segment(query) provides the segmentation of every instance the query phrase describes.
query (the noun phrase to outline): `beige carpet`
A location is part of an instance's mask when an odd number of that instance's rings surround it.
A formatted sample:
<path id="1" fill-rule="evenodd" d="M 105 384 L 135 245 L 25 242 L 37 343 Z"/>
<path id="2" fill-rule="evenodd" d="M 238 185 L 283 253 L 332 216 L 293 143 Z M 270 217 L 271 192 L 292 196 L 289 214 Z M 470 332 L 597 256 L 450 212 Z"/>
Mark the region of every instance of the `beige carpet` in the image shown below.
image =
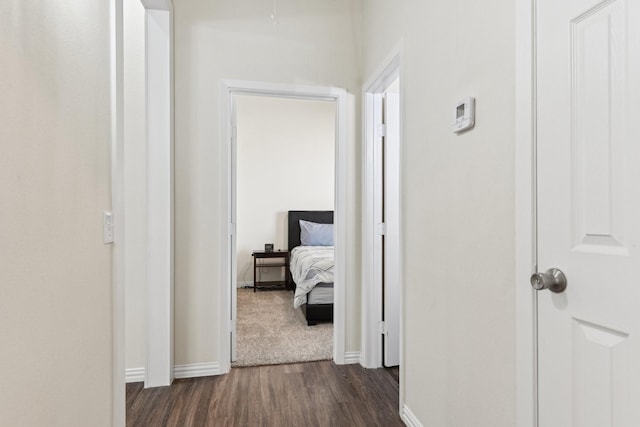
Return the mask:
<path id="1" fill-rule="evenodd" d="M 309 361 L 328 360 L 332 358 L 333 333 L 333 325 L 329 323 L 322 323 L 315 326 L 308 326 L 301 309 L 293 309 L 293 292 L 283 290 L 270 290 L 258 291 L 254 293 L 252 289 L 238 289 L 237 320 L 237 360 L 231 364 L 235 367 L 277 364 Z"/>

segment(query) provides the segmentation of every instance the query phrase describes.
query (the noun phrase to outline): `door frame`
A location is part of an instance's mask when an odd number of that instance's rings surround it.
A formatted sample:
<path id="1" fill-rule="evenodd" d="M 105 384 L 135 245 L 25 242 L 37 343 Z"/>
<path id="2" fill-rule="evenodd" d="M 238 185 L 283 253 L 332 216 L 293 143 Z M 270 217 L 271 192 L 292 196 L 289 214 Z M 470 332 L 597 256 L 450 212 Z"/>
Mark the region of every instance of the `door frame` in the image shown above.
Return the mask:
<path id="1" fill-rule="evenodd" d="M 154 197 L 150 199 L 150 188 L 146 188 L 144 196 L 148 202 L 146 219 L 148 223 L 154 223 L 155 237 L 163 236 L 151 244 L 149 239 L 144 240 L 145 247 L 155 246 L 155 253 L 147 252 L 145 261 L 147 265 L 162 264 L 163 269 L 154 282 L 157 286 L 149 287 L 149 277 L 145 284 L 145 300 L 147 315 L 145 321 L 145 365 L 144 369 L 130 368 L 134 371 L 142 371 L 134 381 L 144 380 L 146 387 L 165 386 L 170 385 L 174 377 L 174 361 L 173 322 L 174 314 L 173 275 L 174 264 L 173 255 L 173 156 L 174 134 L 173 65 L 173 0 L 140 0 L 145 16 L 145 76 L 144 80 L 145 96 L 145 129 L 154 128 L 154 134 L 147 133 L 147 144 L 149 139 L 163 143 L 152 153 L 146 152 L 147 170 L 151 164 L 154 171 L 152 177 L 160 183 L 154 188 Z M 110 84 L 111 126 L 112 209 L 114 214 L 115 236 L 113 248 L 113 288 L 112 292 L 113 326 L 113 425 L 124 426 L 126 417 L 125 388 L 127 378 L 126 359 L 126 283 L 125 264 L 126 254 L 125 241 L 127 220 L 125 210 L 125 151 L 124 124 L 126 112 L 124 106 L 125 81 L 124 68 L 124 48 L 125 44 L 123 0 L 111 0 Z M 149 19 L 157 20 L 155 30 L 150 32 Z M 164 124 L 156 129 L 155 122 Z M 158 189 L 163 197 L 158 197 Z M 151 103 L 156 108 L 150 109 Z M 150 69 L 153 73 L 150 79 Z"/>
<path id="2" fill-rule="evenodd" d="M 235 111 L 234 95 L 253 95 L 300 99 L 332 101 L 336 104 L 335 189 L 334 195 L 335 253 L 334 315 L 333 359 L 336 364 L 346 364 L 346 246 L 347 242 L 346 223 L 347 177 L 347 150 L 348 120 L 347 93 L 345 89 L 333 87 L 294 85 L 248 81 L 222 80 L 220 84 L 220 131 L 219 157 L 220 177 L 220 242 L 219 251 L 220 255 L 219 342 L 219 357 L 221 374 L 229 372 L 231 367 L 231 342 L 230 335 L 234 327 L 235 319 L 231 318 L 237 290 L 234 284 L 232 264 L 235 260 L 236 255 L 231 253 L 231 241 L 236 232 L 232 210 L 235 202 L 235 192 L 232 177 L 236 170 L 235 157 L 234 129 Z"/>
<path id="3" fill-rule="evenodd" d="M 146 249 L 146 357 L 144 384 L 145 388 L 171 385 L 175 376 L 174 355 L 174 170 L 174 108 L 173 37 L 173 0 L 141 0 L 145 10 L 145 69 L 146 189 L 146 211 L 147 233 L 145 245 Z"/>
<path id="4" fill-rule="evenodd" d="M 514 282 L 516 302 L 516 427 L 538 427 L 538 409 L 537 306 L 537 295 L 530 285 L 528 280 L 531 274 L 537 270 L 537 156 L 537 53 L 536 12 L 537 0 L 517 0 L 516 5 L 516 41 L 515 45 L 516 65 L 515 120 L 515 276 Z"/>
<path id="5" fill-rule="evenodd" d="M 111 191 L 111 209 L 115 217 L 114 238 L 112 249 L 112 405 L 112 426 L 124 427 L 126 423 L 126 396 L 125 373 L 126 346 L 125 333 L 125 276 L 124 272 L 125 256 L 124 239 L 125 235 L 124 216 L 124 61 L 123 0 L 110 0 L 110 127 Z"/>
<path id="6" fill-rule="evenodd" d="M 382 322 L 381 267 L 376 261 L 379 254 L 375 244 L 376 235 L 375 222 L 376 181 L 381 178 L 374 165 L 377 152 L 375 148 L 375 142 L 377 138 L 375 127 L 380 118 L 375 109 L 376 96 L 384 92 L 395 79 L 400 78 L 400 85 L 402 90 L 401 66 L 402 48 L 401 43 L 391 53 L 374 74 L 367 81 L 363 86 L 363 138 L 364 142 L 362 164 L 363 174 L 362 217 L 362 319 L 361 364 L 367 368 L 378 368 L 382 366 L 382 344 L 379 326 Z M 401 323 L 400 359 L 402 362 L 402 314 Z M 402 284 L 401 291 L 400 313 L 402 313 Z M 402 254 L 398 254 L 398 259 L 402 260 Z M 400 157 L 403 150 L 400 146 Z M 402 187 L 402 178 L 399 183 Z M 397 210 L 402 210 L 400 205 Z"/>
<path id="7" fill-rule="evenodd" d="M 400 78 L 400 96 L 402 100 L 403 79 L 402 72 L 402 58 L 403 44 L 401 40 L 363 86 L 363 118 L 362 122 L 363 128 L 362 180 L 363 185 L 362 204 L 362 272 L 361 352 L 360 363 L 364 368 L 378 368 L 382 366 L 382 342 L 379 327 L 382 317 L 382 302 L 380 273 L 376 264 L 374 210 L 376 174 L 373 165 L 376 152 L 375 147 L 376 134 L 375 129 L 376 117 L 374 105 L 375 95 L 384 92 L 395 79 Z M 400 320 L 399 410 L 402 415 L 404 404 L 404 291 L 402 268 L 399 268 L 400 296 L 399 310 Z M 402 192 L 399 205 L 400 252 L 398 258 L 400 265 L 402 261 Z M 400 141 L 402 141 L 402 101 L 400 103 Z M 399 149 L 402 160 L 402 143 Z M 402 175 L 399 179 L 402 188 Z"/>

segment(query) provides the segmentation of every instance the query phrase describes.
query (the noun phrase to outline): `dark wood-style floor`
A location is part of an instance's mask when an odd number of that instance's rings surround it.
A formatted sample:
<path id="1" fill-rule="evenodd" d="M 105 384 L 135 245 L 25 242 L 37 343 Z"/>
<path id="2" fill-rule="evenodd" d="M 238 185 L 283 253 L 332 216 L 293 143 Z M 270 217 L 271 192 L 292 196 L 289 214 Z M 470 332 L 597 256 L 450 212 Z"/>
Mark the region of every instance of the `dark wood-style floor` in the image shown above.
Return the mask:
<path id="1" fill-rule="evenodd" d="M 398 414 L 398 393 L 397 370 L 367 370 L 358 365 L 347 365 L 339 366 L 330 361 L 242 368 L 234 368 L 228 375 L 181 380 L 176 380 L 172 386 L 143 390 L 143 383 L 132 383 L 127 385 L 127 426 L 163 426 L 167 427 L 212 426 L 220 427 L 233 426 L 332 426 L 404 426 Z"/>

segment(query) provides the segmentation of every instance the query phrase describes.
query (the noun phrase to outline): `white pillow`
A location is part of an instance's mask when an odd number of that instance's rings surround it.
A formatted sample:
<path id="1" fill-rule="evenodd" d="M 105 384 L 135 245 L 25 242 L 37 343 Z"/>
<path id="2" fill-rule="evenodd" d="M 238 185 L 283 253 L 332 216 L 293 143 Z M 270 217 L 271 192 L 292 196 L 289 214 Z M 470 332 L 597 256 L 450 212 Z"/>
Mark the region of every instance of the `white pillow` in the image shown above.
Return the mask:
<path id="1" fill-rule="evenodd" d="M 334 224 L 323 224 L 300 220 L 299 220 L 301 231 L 300 235 L 301 245 L 306 246 L 333 246 L 333 232 Z"/>

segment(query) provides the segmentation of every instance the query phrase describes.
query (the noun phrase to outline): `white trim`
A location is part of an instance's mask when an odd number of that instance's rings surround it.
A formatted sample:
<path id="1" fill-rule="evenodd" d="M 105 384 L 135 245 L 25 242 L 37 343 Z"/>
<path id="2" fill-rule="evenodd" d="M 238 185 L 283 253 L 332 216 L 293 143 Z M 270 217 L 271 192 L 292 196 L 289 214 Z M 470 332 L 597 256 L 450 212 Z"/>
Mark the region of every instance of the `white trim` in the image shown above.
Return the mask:
<path id="1" fill-rule="evenodd" d="M 196 364 L 178 365 L 174 366 L 174 375 L 176 379 L 194 378 L 199 377 L 220 375 L 223 374 L 218 363 L 194 363 Z"/>
<path id="2" fill-rule="evenodd" d="M 137 368 L 128 368 L 126 369 L 125 380 L 126 383 L 141 382 L 145 381 L 145 368 L 143 367 L 139 367 Z"/>
<path id="3" fill-rule="evenodd" d="M 231 231 L 233 222 L 231 181 L 232 143 L 233 94 L 262 95 L 303 99 L 327 100 L 336 102 L 336 156 L 335 205 L 334 209 L 335 249 L 334 322 L 334 344 L 333 355 L 335 364 L 345 364 L 346 330 L 346 210 L 347 170 L 346 166 L 348 113 L 347 108 L 347 93 L 345 89 L 330 87 L 292 85 L 247 81 L 222 80 L 220 86 L 220 130 L 220 202 L 222 215 L 219 224 L 221 236 L 226 236 L 220 239 L 220 291 L 219 322 L 220 326 L 219 343 L 220 351 L 219 355 L 220 371 L 225 373 L 230 371 L 231 348 L 230 335 L 232 329 L 231 310 L 232 299 L 231 290 L 231 268 L 232 256 L 229 252 Z"/>
<path id="4" fill-rule="evenodd" d="M 111 209 L 114 214 L 115 235 L 112 250 L 112 318 L 112 425 L 116 427 L 124 427 L 126 423 L 125 354 L 125 279 L 124 274 L 125 256 L 124 191 L 124 140 L 123 125 L 124 121 L 123 86 L 124 73 L 123 68 L 123 0 L 111 0 L 110 9 L 111 14 L 110 19 L 110 57 L 111 151 L 111 184 L 112 188 L 111 199 Z"/>
<path id="5" fill-rule="evenodd" d="M 193 378 L 199 377 L 221 375 L 220 365 L 217 363 L 195 363 L 197 364 L 175 365 L 173 369 L 174 374 L 174 378 L 178 379 Z M 145 380 L 145 367 L 139 367 L 137 368 L 130 368 L 126 369 L 126 383 L 141 382 Z"/>
<path id="6" fill-rule="evenodd" d="M 361 352 L 357 351 L 353 351 L 351 352 L 346 352 L 344 355 L 344 364 L 361 364 Z"/>
<path id="7" fill-rule="evenodd" d="M 402 407 L 401 414 L 401 418 L 408 427 L 423 427 L 423 425 L 408 407 L 409 406 L 403 405 Z"/>
<path id="8" fill-rule="evenodd" d="M 336 108 L 336 130 L 335 167 L 336 175 L 335 184 L 334 226 L 336 235 L 335 254 L 334 311 L 334 340 L 333 357 L 336 364 L 345 364 L 344 356 L 346 349 L 346 303 L 347 227 L 346 215 L 347 201 L 347 135 L 348 118 L 347 103 L 347 93 L 345 89 L 328 88 L 324 89 L 330 92 L 335 96 Z"/>
<path id="9" fill-rule="evenodd" d="M 516 264 L 515 268 L 516 322 L 516 427 L 538 427 L 537 390 L 537 361 L 536 352 L 537 296 L 530 286 L 528 280 L 531 273 L 536 270 L 535 175 L 536 126 L 536 101 L 535 14 L 536 0 L 518 0 L 516 4 L 516 106 L 515 125 L 516 130 L 515 159 L 515 226 Z"/>
<path id="10" fill-rule="evenodd" d="M 363 169 L 362 236 L 362 310 L 361 314 L 362 330 L 361 345 L 363 366 L 367 368 L 377 368 L 382 366 L 382 349 L 381 336 L 377 326 L 382 319 L 382 296 L 379 292 L 381 277 L 381 263 L 375 261 L 380 259 L 381 246 L 375 234 L 375 226 L 377 210 L 375 206 L 376 194 L 376 151 L 375 147 L 378 137 L 373 130 L 381 118 L 381 99 L 380 95 L 363 90 L 364 98 L 363 102 L 365 113 L 363 134 L 364 138 L 363 159 Z"/>
<path id="11" fill-rule="evenodd" d="M 145 11 L 146 54 L 145 75 L 146 83 L 147 187 L 146 191 L 147 207 L 147 239 L 146 243 L 147 287 L 147 353 L 145 372 L 145 387 L 169 386 L 173 379 L 173 361 L 174 281 L 173 276 L 174 268 L 174 230 L 173 151 L 174 141 L 173 128 L 173 12 L 164 9 L 149 9 Z"/>
<path id="12" fill-rule="evenodd" d="M 145 9 L 150 10 L 156 10 L 173 11 L 173 7 L 172 0 L 141 0 L 141 2 L 145 8 Z"/>
<path id="13" fill-rule="evenodd" d="M 364 109 L 363 128 L 363 138 L 364 142 L 362 164 L 363 173 L 362 180 L 363 190 L 362 213 L 363 217 L 362 226 L 362 300 L 361 326 L 362 330 L 361 345 L 363 366 L 369 368 L 377 368 L 382 366 L 382 346 L 381 337 L 377 326 L 382 321 L 382 296 L 378 293 L 380 277 L 377 273 L 376 253 L 375 248 L 374 221 L 375 180 L 373 167 L 376 135 L 373 131 L 375 124 L 374 112 L 375 94 L 384 91 L 401 73 L 402 43 L 399 43 L 363 87 L 363 105 Z M 402 297 L 404 293 L 401 284 L 400 313 L 402 319 Z M 401 354 L 403 344 L 401 322 Z M 402 78 L 400 82 L 402 97 Z M 400 261 L 403 254 L 398 254 Z M 402 148 L 399 156 L 402 158 Z M 402 178 L 400 184 L 402 189 Z"/>
<path id="14" fill-rule="evenodd" d="M 374 92 L 378 90 L 386 89 L 394 80 L 400 76 L 401 65 L 402 63 L 403 41 L 400 41 L 391 51 L 374 72 L 366 81 L 363 86 L 363 92 Z"/>
<path id="15" fill-rule="evenodd" d="M 374 94 L 385 90 L 396 78 L 400 77 L 400 170 L 402 170 L 403 151 L 402 147 L 403 133 L 403 71 L 402 67 L 403 45 L 402 39 L 363 87 L 363 104 L 364 108 L 363 131 L 363 193 L 362 212 L 363 216 L 362 229 L 362 285 L 361 336 L 361 364 L 368 368 L 377 368 L 382 366 L 382 341 L 377 327 L 382 319 L 382 296 L 377 292 L 378 288 L 375 281 L 374 224 L 373 206 L 374 200 L 374 172 L 372 167 L 374 155 Z M 404 281 L 402 264 L 403 254 L 402 238 L 404 231 L 402 220 L 403 195 L 401 190 L 400 195 L 399 211 L 400 249 L 398 255 L 401 264 L 399 269 L 400 295 L 399 313 L 400 319 L 399 408 L 402 412 L 405 397 L 404 384 L 404 348 L 405 344 L 404 329 Z M 403 179 L 400 175 L 400 188 L 403 188 Z"/>
<path id="16" fill-rule="evenodd" d="M 233 214 L 231 210 L 232 202 L 231 198 L 233 193 L 231 187 L 232 183 L 230 166 L 232 162 L 232 141 L 235 125 L 230 122 L 235 115 L 230 88 L 226 83 L 222 82 L 220 88 L 220 130 L 219 153 L 220 163 L 219 167 L 220 197 L 220 245 L 219 249 L 220 261 L 219 293 L 218 298 L 219 304 L 219 313 L 218 322 L 220 326 L 219 333 L 219 353 L 218 357 L 220 368 L 223 373 L 229 372 L 231 367 L 231 353 L 232 349 L 231 336 L 233 329 L 232 317 L 233 313 L 232 306 L 234 298 L 231 291 L 232 275 L 231 262 L 232 258 L 230 252 Z"/>

